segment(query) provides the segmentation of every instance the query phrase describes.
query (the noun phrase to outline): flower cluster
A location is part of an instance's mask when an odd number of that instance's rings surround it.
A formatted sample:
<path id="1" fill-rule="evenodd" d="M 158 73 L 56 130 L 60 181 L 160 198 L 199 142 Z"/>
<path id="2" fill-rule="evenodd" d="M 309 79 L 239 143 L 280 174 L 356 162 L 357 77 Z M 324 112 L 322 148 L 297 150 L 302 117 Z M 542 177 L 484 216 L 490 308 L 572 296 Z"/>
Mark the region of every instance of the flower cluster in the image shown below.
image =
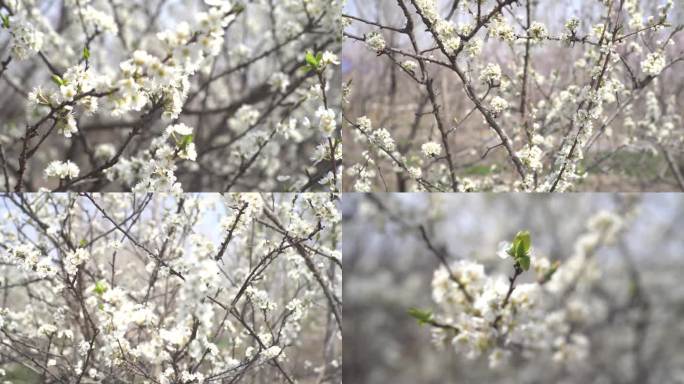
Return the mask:
<path id="1" fill-rule="evenodd" d="M 490 106 L 494 115 L 499 115 L 509 107 L 509 103 L 503 98 L 499 96 L 495 96 L 490 102 Z"/>
<path id="2" fill-rule="evenodd" d="M 54 161 L 49 164 L 44 173 L 46 177 L 52 177 L 62 179 L 72 179 L 78 177 L 80 170 L 78 166 L 74 163 L 69 160 L 65 162 L 59 161 Z"/>
<path id="3" fill-rule="evenodd" d="M 193 128 L 181 123 L 167 127 L 161 136 L 151 141 L 150 148 L 140 156 L 120 159 L 107 173 L 107 177 L 111 180 L 119 179 L 124 181 L 127 185 L 131 186 L 133 191 L 140 192 L 151 192 L 158 191 L 182 193 L 182 187 L 178 182 L 175 173 L 177 169 L 176 162 L 184 160 L 193 162 L 198 157 L 193 140 Z"/>
<path id="4" fill-rule="evenodd" d="M 388 130 L 384 128 L 373 128 L 371 121 L 366 116 L 358 118 L 354 126 L 356 128 L 354 139 L 357 142 L 364 142 L 369 144 L 376 149 L 371 152 L 370 151 L 364 152 L 364 163 L 355 165 L 347 170 L 347 174 L 359 177 L 354 184 L 354 191 L 368 191 L 370 180 L 375 174 L 373 167 L 376 163 L 376 159 L 389 159 L 397 169 L 406 171 L 411 179 L 418 180 L 422 179 L 422 171 L 420 167 L 420 160 L 400 154 L 397 150 L 397 145 L 395 141 Z M 433 155 L 439 156 L 437 151 L 441 152 L 441 147 L 436 143 L 425 143 L 427 151 L 422 151 L 427 158 Z"/>
<path id="5" fill-rule="evenodd" d="M 379 52 L 383 51 L 386 47 L 386 43 L 382 35 L 378 32 L 372 32 L 367 34 L 365 38 L 366 44 L 372 49 Z"/>
<path id="6" fill-rule="evenodd" d="M 437 157 L 441 155 L 442 149 L 441 145 L 435 142 L 426 142 L 428 143 L 424 143 L 421 147 L 421 150 L 424 156 L 428 158 Z"/>
<path id="7" fill-rule="evenodd" d="M 499 65 L 494 63 L 488 63 L 482 70 L 480 73 L 480 81 L 488 84 L 491 86 L 501 83 L 501 69 Z"/>
<path id="8" fill-rule="evenodd" d="M 545 25 L 542 23 L 535 21 L 530 26 L 527 31 L 529 38 L 536 42 L 539 42 L 544 39 L 548 37 L 548 32 Z M 570 27 L 574 26 L 571 23 Z"/>
<path id="9" fill-rule="evenodd" d="M 437 10 L 437 5 L 435 1 L 429 0 L 415 2 L 417 7 L 423 17 L 425 17 L 431 25 L 447 53 L 453 55 L 461 46 L 461 40 L 456 27 L 451 21 L 441 18 Z"/>
<path id="10" fill-rule="evenodd" d="M 532 144 L 527 144 L 521 149 L 517 153 L 518 156 L 524 164 L 528 166 L 531 170 L 536 171 L 540 171 L 543 167 L 543 161 L 544 152 L 541 147 L 544 142 L 544 138 L 537 134 L 535 134 L 532 139 Z"/>
<path id="11" fill-rule="evenodd" d="M 326 109 L 323 107 L 321 107 L 317 110 L 316 115 L 319 119 L 319 128 L 324 136 L 329 137 L 333 136 L 335 132 L 336 128 L 336 122 L 335 111 L 331 109 Z"/>
<path id="12" fill-rule="evenodd" d="M 486 355 L 491 369 L 505 366 L 514 353 L 522 352 L 528 358 L 548 358 L 555 364 L 565 365 L 579 363 L 588 356 L 590 346 L 588 337 L 582 330 L 598 319 L 593 318 L 589 304 L 579 297 L 601 276 L 594 255 L 600 247 L 612 244 L 623 227 L 623 219 L 615 213 L 602 210 L 588 220 L 586 232 L 577 239 L 573 254 L 562 262 L 551 262 L 532 249 L 530 233 L 519 232 L 512 243 L 502 243 L 497 254 L 505 260 L 511 259 L 514 264 L 512 275 L 508 278 L 488 272 L 483 264 L 469 260 L 461 260 L 442 266 L 435 271 L 432 281 L 432 298 L 438 309 L 434 315 L 431 311 L 412 310 L 411 315 L 421 323 L 431 326 L 434 341 L 438 345 L 449 345 L 470 360 Z M 531 282 L 521 283 L 528 269 L 534 276 Z"/>
<path id="13" fill-rule="evenodd" d="M 641 62 L 641 66 L 644 73 L 651 76 L 656 76 L 660 74 L 666 65 L 666 61 L 664 55 L 660 52 L 654 52 L 648 54 L 646 58 Z"/>
<path id="14" fill-rule="evenodd" d="M 17 18 L 11 18 L 10 25 L 10 31 L 13 44 L 11 50 L 13 57 L 19 60 L 24 60 L 34 55 L 40 51 L 43 45 L 44 35 L 41 31 L 37 30 L 29 21 Z"/>

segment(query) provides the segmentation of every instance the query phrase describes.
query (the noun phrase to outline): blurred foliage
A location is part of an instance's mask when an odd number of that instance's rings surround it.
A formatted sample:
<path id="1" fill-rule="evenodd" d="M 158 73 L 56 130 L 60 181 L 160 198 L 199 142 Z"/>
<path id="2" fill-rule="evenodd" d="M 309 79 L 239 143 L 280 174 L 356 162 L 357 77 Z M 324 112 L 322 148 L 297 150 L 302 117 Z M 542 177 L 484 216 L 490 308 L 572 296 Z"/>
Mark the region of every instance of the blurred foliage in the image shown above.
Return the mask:
<path id="1" fill-rule="evenodd" d="M 4 381 L 8 381 L 14 384 L 34 384 L 40 382 L 40 375 L 29 369 L 23 366 L 13 364 L 6 367 L 6 374 L 4 378 L 3 376 Z"/>

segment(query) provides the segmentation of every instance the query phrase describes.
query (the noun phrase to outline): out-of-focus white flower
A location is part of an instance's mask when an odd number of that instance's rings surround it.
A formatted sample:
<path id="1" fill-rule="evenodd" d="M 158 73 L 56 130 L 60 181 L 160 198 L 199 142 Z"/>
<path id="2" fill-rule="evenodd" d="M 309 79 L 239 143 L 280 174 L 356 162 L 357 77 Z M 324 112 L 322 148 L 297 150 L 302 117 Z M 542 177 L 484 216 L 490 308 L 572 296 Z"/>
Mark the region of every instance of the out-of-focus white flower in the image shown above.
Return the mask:
<path id="1" fill-rule="evenodd" d="M 320 106 L 315 115 L 319 118 L 319 128 L 325 137 L 329 137 L 333 135 L 335 131 L 336 127 L 336 123 L 335 112 L 333 109 L 328 109 L 323 106 Z"/>
<path id="2" fill-rule="evenodd" d="M 509 250 L 511 247 L 511 243 L 504 241 L 503 241 L 499 243 L 499 244 L 497 252 L 497 256 L 502 259 L 506 259 L 510 257 Z"/>
<path id="3" fill-rule="evenodd" d="M 411 60 L 407 60 L 401 63 L 402 68 L 410 72 L 415 72 L 416 68 L 417 70 L 418 65 L 415 61 Z"/>
<path id="4" fill-rule="evenodd" d="M 110 143 L 106 143 L 98 145 L 95 149 L 94 156 L 100 160 L 108 160 L 114 157 L 116 153 L 116 149 L 114 145 Z"/>
<path id="5" fill-rule="evenodd" d="M 268 360 L 276 357 L 280 354 L 282 350 L 280 346 L 275 345 L 270 347 L 262 352 L 262 356 L 263 358 Z"/>
<path id="6" fill-rule="evenodd" d="M 78 177 L 80 171 L 78 166 L 70 160 L 65 161 L 67 162 L 58 161 L 54 161 L 49 164 L 45 170 L 45 177 L 56 177 L 62 179 L 72 179 Z"/>
<path id="7" fill-rule="evenodd" d="M 273 90 L 282 93 L 286 91 L 290 83 L 289 77 L 285 74 L 281 72 L 275 72 L 269 80 L 269 84 Z"/>
<path id="8" fill-rule="evenodd" d="M 43 43 L 43 33 L 34 28 L 32 24 L 24 19 L 12 17 L 10 24 L 10 33 L 12 37 L 12 49 L 11 47 L 12 56 L 18 60 L 25 60 L 41 50 Z"/>
<path id="9" fill-rule="evenodd" d="M 178 124 L 172 125 L 166 128 L 166 133 L 170 135 L 175 134 L 182 136 L 185 136 L 190 135 L 193 133 L 193 129 L 185 124 L 182 123 Z"/>
<path id="10" fill-rule="evenodd" d="M 528 30 L 528 37 L 534 41 L 538 42 L 548 37 L 548 32 L 545 25 L 541 22 L 535 21 L 530 26 Z"/>

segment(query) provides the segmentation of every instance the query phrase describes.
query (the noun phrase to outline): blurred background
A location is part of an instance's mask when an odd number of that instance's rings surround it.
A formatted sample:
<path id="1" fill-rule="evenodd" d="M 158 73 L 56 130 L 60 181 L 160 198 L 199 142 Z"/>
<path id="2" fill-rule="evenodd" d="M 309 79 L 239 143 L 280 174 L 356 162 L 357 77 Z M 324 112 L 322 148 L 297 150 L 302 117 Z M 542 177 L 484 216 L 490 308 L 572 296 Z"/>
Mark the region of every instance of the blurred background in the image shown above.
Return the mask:
<path id="1" fill-rule="evenodd" d="M 516 194 L 348 194 L 343 201 L 344 230 L 344 382 L 352 383 L 684 383 L 684 288 L 682 281 L 684 270 L 684 239 L 681 234 L 684 217 L 684 196 L 676 194 L 646 194 L 640 195 L 586 194 L 544 195 Z M 416 228 L 425 225 L 435 247 L 446 247 L 452 262 L 460 258 L 475 260 L 485 265 L 488 274 L 510 274 L 510 265 L 496 256 L 499 241 L 509 241 L 518 230 L 530 229 L 535 254 L 562 262 L 572 255 L 575 241 L 585 230 L 588 219 L 599 210 L 622 212 L 627 206 L 633 212 L 625 218 L 625 228 L 613 245 L 601 248 L 596 255 L 602 275 L 592 292 L 600 306 L 616 315 L 586 332 L 592 348 L 581 370 L 570 370 L 532 361 L 519 362 L 497 371 L 489 369 L 486 356 L 469 361 L 450 348 L 439 349 L 432 343 L 429 327 L 421 327 L 406 313 L 410 307 L 436 309 L 431 297 L 431 279 L 440 262 L 427 248 Z M 635 290 L 629 263 L 633 263 L 644 306 L 634 306 L 629 293 Z"/>

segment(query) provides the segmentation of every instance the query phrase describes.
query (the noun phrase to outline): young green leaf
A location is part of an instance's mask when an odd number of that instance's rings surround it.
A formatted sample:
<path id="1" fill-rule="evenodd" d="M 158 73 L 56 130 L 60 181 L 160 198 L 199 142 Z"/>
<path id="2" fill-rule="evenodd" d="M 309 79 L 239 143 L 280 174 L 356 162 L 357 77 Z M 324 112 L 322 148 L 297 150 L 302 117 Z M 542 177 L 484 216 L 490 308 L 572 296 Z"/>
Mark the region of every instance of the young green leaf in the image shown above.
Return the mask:
<path id="1" fill-rule="evenodd" d="M 101 296 L 103 294 L 107 291 L 107 286 L 105 282 L 103 281 L 97 281 L 93 290 L 96 294 Z"/>
<path id="2" fill-rule="evenodd" d="M 521 231 L 516 234 L 516 236 L 514 240 L 514 245 L 516 242 L 521 246 L 520 250 L 526 254 L 527 253 L 528 253 L 531 246 L 531 237 L 529 231 Z"/>
<path id="3" fill-rule="evenodd" d="M 54 73 L 51 77 L 53 81 L 54 82 L 59 86 L 61 86 L 65 84 L 64 80 L 59 76 L 55 74 Z"/>
<path id="4" fill-rule="evenodd" d="M 516 235 L 510 247 L 507 252 L 523 270 L 527 271 L 530 266 L 530 260 L 531 238 L 529 231 L 519 231 Z"/>
<path id="5" fill-rule="evenodd" d="M 90 56 L 90 52 L 88 48 L 89 47 L 84 47 L 83 50 L 82 55 L 83 59 L 88 60 L 89 60 Z"/>
<path id="6" fill-rule="evenodd" d="M 314 68 L 318 67 L 319 62 L 310 50 L 306 53 L 305 60 L 310 66 Z"/>
<path id="7" fill-rule="evenodd" d="M 531 240 L 530 235 L 528 231 L 520 231 L 516 235 L 510 248 L 508 252 L 511 256 L 515 259 L 528 255 L 531 245 Z"/>
<path id="8" fill-rule="evenodd" d="M 517 259 L 517 262 L 524 271 L 525 271 L 529 270 L 530 266 L 530 257 L 526 255 L 527 256 L 523 256 Z"/>
<path id="9" fill-rule="evenodd" d="M 432 320 L 433 316 L 433 314 L 428 310 L 423 310 L 416 308 L 410 308 L 408 312 L 409 315 L 416 319 L 419 325 L 424 325 L 428 323 Z"/>
<path id="10" fill-rule="evenodd" d="M 522 243 L 519 241 L 517 241 L 513 243 L 513 258 L 516 259 L 521 258 L 519 257 L 525 255 L 525 248 L 524 250 Z"/>
<path id="11" fill-rule="evenodd" d="M 2 24 L 4 28 L 9 29 L 10 27 L 10 22 L 9 15 L 3 15 L 1 16 L 0 16 L 2 19 Z"/>
<path id="12" fill-rule="evenodd" d="M 182 137 L 182 138 L 178 144 L 179 148 L 183 149 L 187 148 L 189 144 L 193 142 L 193 139 L 194 137 L 191 133 L 190 135 L 186 135 Z"/>

